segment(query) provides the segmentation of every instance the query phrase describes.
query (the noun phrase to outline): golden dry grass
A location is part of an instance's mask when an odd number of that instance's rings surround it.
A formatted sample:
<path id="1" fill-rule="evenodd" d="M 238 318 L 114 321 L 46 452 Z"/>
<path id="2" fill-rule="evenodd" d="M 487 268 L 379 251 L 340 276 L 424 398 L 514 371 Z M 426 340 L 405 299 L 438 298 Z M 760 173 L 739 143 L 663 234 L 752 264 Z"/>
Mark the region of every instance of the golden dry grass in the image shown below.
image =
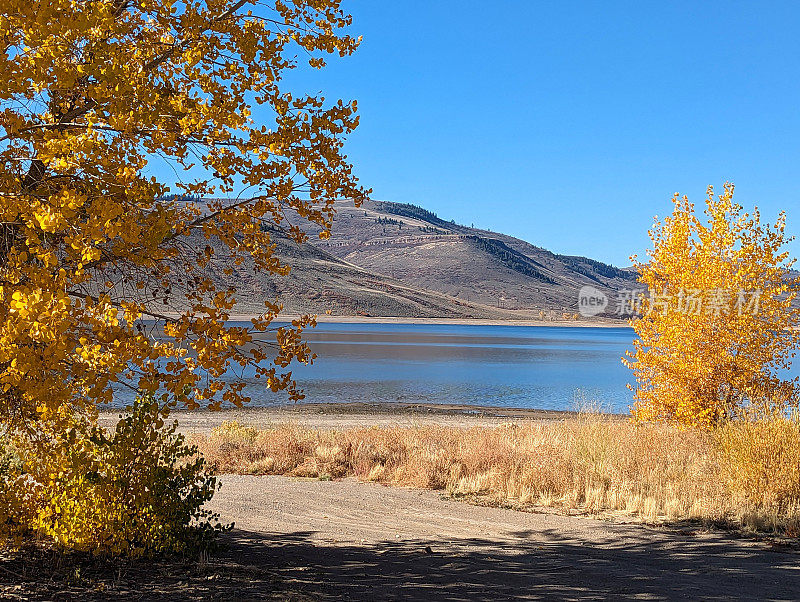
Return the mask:
<path id="1" fill-rule="evenodd" d="M 640 424 L 601 415 L 582 415 L 562 421 L 512 423 L 500 426 L 467 428 L 436 426 L 318 430 L 283 424 L 262 431 L 232 421 L 195 440 L 213 470 L 219 473 L 272 474 L 319 478 L 351 477 L 395 485 L 437 489 L 485 503 L 522 508 L 543 506 L 597 513 L 611 510 L 652 522 L 694 519 L 758 530 L 776 530 L 797 536 L 800 512 L 800 422 L 778 418 L 767 422 L 730 424 L 715 431 L 681 430 L 668 425 Z"/>

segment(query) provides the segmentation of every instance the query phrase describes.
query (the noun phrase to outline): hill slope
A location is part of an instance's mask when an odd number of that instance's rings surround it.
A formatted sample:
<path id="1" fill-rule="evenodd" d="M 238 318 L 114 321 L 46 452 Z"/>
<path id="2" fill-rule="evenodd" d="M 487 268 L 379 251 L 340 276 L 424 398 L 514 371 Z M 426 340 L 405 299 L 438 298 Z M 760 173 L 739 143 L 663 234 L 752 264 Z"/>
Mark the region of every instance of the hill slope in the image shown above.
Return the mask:
<path id="1" fill-rule="evenodd" d="M 576 315 L 578 289 L 590 284 L 615 298 L 615 291 L 635 286 L 634 274 L 587 258 L 558 255 L 513 237 L 446 222 L 434 214 L 413 205 L 371 201 L 358 209 L 348 202 L 339 202 L 331 239 L 298 245 L 278 229 L 271 232 L 280 259 L 292 268 L 288 277 L 255 272 L 250 261 L 237 266 L 226 258 L 226 248 L 218 242 L 204 240 L 198 232 L 186 247 L 203 248 L 207 243 L 214 247 L 214 260 L 206 268 L 219 289 L 235 288 L 238 314 L 263 312 L 265 300 L 280 300 L 286 314 L 325 313 L 329 311 L 335 316 L 417 317 L 438 318 L 473 318 L 497 320 L 532 319 L 562 320 Z M 179 276 L 169 287 L 175 293 L 161 303 L 162 292 L 156 291 L 151 294 L 161 311 L 182 311 Z M 613 303 L 606 317 L 615 317 Z"/>
<path id="2" fill-rule="evenodd" d="M 577 292 L 583 285 L 591 285 L 613 297 L 618 290 L 635 286 L 635 273 L 582 257 L 559 255 L 510 236 L 468 227 L 445 221 L 434 214 L 416 206 L 396 203 L 372 201 L 357 209 L 347 202 L 339 202 L 331 239 L 313 243 L 334 257 L 417 289 L 433 291 L 461 301 L 532 316 L 542 311 L 549 314 L 577 311 Z"/>
<path id="3" fill-rule="evenodd" d="M 236 267 L 226 256 L 227 248 L 217 242 L 204 240 L 198 232 L 186 247 L 200 249 L 211 243 L 214 259 L 207 268 L 218 289 L 236 288 L 236 314 L 253 314 L 263 312 L 265 300 L 282 302 L 285 315 L 310 313 L 349 316 L 420 318 L 470 318 L 492 320 L 587 320 L 578 316 L 578 291 L 588 285 L 607 295 L 609 302 L 605 312 L 588 320 L 623 324 L 625 316 L 617 315 L 622 291 L 641 290 L 634 269 L 622 269 L 584 257 L 560 255 L 511 236 L 447 222 L 420 206 L 369 200 L 360 209 L 345 201 L 338 202 L 331 238 L 322 241 L 312 236 L 312 242 L 298 245 L 279 230 L 272 229 L 271 235 L 279 258 L 292 269 L 285 277 L 255 272 L 251 261 Z M 145 300 L 159 311 L 176 313 L 184 310 L 181 279 L 176 275 L 167 294 L 156 285 L 145 292 Z M 796 271 L 786 277 L 796 277 Z"/>
<path id="4" fill-rule="evenodd" d="M 278 299 L 284 306 L 285 314 L 324 313 L 329 311 L 336 316 L 369 316 L 515 319 L 516 312 L 466 301 L 433 291 L 365 269 L 328 253 L 323 249 L 307 243 L 298 245 L 280 232 L 272 232 L 273 240 L 277 245 L 277 253 L 283 262 L 291 267 L 290 275 L 283 277 L 254 272 L 248 261 L 237 267 L 227 262 L 212 262 L 210 269 L 212 277 L 221 289 L 233 285 L 237 290 L 237 313 L 255 313 L 263 311 L 265 298 L 271 301 Z M 229 276 L 223 273 L 223 268 L 231 268 L 235 271 Z M 221 249 L 215 255 L 222 256 Z"/>

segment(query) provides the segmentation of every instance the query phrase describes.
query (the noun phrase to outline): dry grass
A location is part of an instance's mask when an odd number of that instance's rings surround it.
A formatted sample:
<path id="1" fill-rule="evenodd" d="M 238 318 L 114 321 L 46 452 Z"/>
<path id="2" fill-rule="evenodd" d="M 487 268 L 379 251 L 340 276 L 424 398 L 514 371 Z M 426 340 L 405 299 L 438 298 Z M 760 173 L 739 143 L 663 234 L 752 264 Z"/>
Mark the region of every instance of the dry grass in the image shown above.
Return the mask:
<path id="1" fill-rule="evenodd" d="M 279 425 L 262 431 L 236 423 L 225 423 L 206 437 L 195 438 L 213 470 L 219 473 L 276 474 L 327 479 L 349 476 L 396 485 L 444 490 L 455 496 L 466 496 L 484 503 L 516 507 L 544 506 L 592 512 L 616 511 L 651 522 L 696 519 L 756 530 L 778 530 L 796 537 L 800 518 L 800 430 L 797 420 L 776 419 L 767 423 L 745 423 L 730 425 L 713 432 L 682 430 L 667 425 L 641 425 L 601 415 L 583 415 L 569 420 L 467 428 L 435 426 L 351 429 L 338 431 L 306 429 L 295 425 Z"/>

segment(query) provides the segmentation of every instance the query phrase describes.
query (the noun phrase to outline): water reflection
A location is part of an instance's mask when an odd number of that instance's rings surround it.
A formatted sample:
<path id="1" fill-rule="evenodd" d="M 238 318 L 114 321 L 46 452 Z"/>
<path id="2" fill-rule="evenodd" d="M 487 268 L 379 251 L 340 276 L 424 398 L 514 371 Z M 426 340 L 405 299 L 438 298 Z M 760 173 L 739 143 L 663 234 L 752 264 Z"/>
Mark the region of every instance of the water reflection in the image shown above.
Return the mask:
<path id="1" fill-rule="evenodd" d="M 611 411 L 625 412 L 632 399 L 626 387 L 630 374 L 620 361 L 634 336 L 629 328 L 583 328 L 451 325 L 370 324 L 321 324 L 307 336 L 318 357 L 313 366 L 295 368 L 295 375 L 309 402 L 425 402 L 553 409 L 574 409 L 576 402 L 594 402 Z M 274 399 L 258 393 L 256 387 L 248 387 L 256 405 L 275 403 Z"/>
<path id="2" fill-rule="evenodd" d="M 350 402 L 385 402 L 465 404 L 507 407 L 572 410 L 583 403 L 607 411 L 625 413 L 632 401 L 632 394 L 626 386 L 632 380 L 631 373 L 620 360 L 631 347 L 635 332 L 629 328 L 554 327 L 406 324 L 356 324 L 322 323 L 305 333 L 317 358 L 312 366 L 292 365 L 294 375 L 310 403 Z M 251 406 L 279 405 L 288 402 L 285 394 L 274 394 L 266 389 L 264 381 L 255 379 L 251 370 L 240 374 L 237 369 L 236 379 L 243 377 L 246 384 L 243 393 L 252 399 Z M 131 391 L 120 387 L 115 392 L 115 406 L 123 406 L 132 401 Z M 794 366 L 785 376 L 792 377 L 800 375 L 800 366 Z M 249 326 L 246 321 L 236 325 Z"/>

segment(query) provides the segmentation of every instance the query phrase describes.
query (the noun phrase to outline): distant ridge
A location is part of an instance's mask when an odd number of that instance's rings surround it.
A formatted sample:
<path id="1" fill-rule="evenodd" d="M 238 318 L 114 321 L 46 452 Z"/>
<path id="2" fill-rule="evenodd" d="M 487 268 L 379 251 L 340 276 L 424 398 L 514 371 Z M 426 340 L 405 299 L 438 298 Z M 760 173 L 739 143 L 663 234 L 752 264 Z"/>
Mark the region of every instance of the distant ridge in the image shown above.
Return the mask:
<path id="1" fill-rule="evenodd" d="M 368 201 L 358 209 L 350 202 L 337 202 L 331 238 L 324 241 L 311 236 L 309 242 L 298 245 L 280 228 L 268 228 L 280 260 L 292 269 L 287 277 L 255 271 L 251 261 L 236 265 L 217 241 L 204 239 L 199 232 L 192 235 L 198 239 L 186 248 L 211 246 L 213 259 L 206 269 L 219 290 L 235 289 L 237 314 L 262 313 L 265 300 L 282 303 L 285 315 L 312 314 L 337 316 L 506 320 L 577 320 L 579 288 L 590 285 L 612 297 L 621 289 L 633 287 L 636 273 L 583 257 L 559 255 L 514 237 L 457 224 L 419 206 L 382 201 Z M 161 312 L 181 312 L 184 284 L 177 273 L 167 291 L 159 291 L 153 282 L 153 297 Z M 606 314 L 592 319 L 619 320 L 610 304 Z"/>
<path id="2" fill-rule="evenodd" d="M 186 247 L 213 246 L 213 259 L 206 269 L 219 290 L 235 289 L 237 314 L 259 313 L 264 310 L 264 300 L 279 301 L 284 307 L 284 315 L 313 314 L 334 316 L 561 321 L 578 319 L 626 324 L 618 312 L 622 290 L 642 289 L 634 267 L 620 268 L 581 256 L 559 254 L 507 235 L 471 227 L 444 220 L 432 212 L 415 205 L 383 201 L 367 201 L 357 209 L 351 202 L 337 201 L 331 238 L 323 241 L 312 235 L 309 242 L 298 245 L 280 228 L 268 228 L 280 260 L 291 268 L 288 277 L 256 272 L 250 261 L 237 265 L 225 256 L 225 249 L 213 240 L 207 242 L 199 233 L 197 243 Z M 588 318 L 578 314 L 578 292 L 587 285 L 608 296 L 609 304 L 601 314 Z M 183 311 L 180 277 L 168 287 L 172 294 L 154 290 L 153 295 L 161 312 Z"/>
<path id="3" fill-rule="evenodd" d="M 416 205 L 384 201 L 367 201 L 360 209 L 347 202 L 337 202 L 332 237 L 326 241 L 314 241 L 315 246 L 348 263 L 413 288 L 438 293 L 461 302 L 481 307 L 484 313 L 488 311 L 528 318 L 546 316 L 559 317 L 577 312 L 577 293 L 582 286 L 591 285 L 610 295 L 635 284 L 635 271 L 621 269 L 586 257 L 560 255 L 508 235 L 474 228 L 443 219 L 433 212 Z M 614 317 L 613 308 L 609 308 L 608 318 Z"/>

